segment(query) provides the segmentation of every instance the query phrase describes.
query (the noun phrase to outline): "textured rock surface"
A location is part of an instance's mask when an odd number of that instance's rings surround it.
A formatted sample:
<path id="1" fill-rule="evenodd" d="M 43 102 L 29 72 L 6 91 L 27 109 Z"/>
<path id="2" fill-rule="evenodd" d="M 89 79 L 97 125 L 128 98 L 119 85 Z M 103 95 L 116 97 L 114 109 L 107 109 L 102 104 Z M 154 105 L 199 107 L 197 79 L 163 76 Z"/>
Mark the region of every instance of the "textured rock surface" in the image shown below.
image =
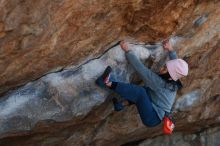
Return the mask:
<path id="1" fill-rule="evenodd" d="M 194 134 L 187 134 L 177 133 L 171 136 L 161 136 L 157 138 L 151 140 L 147 140 L 138 145 L 139 146 L 157 146 L 162 144 L 163 142 L 163 146 L 184 146 L 182 145 L 191 146 L 219 146 L 220 144 L 219 140 L 220 136 L 220 132 L 219 127 L 217 128 L 210 128 L 209 130 L 205 130 L 202 132 Z M 133 144 L 131 145 L 136 145 L 134 144 Z"/>
<path id="2" fill-rule="evenodd" d="M 176 30 L 178 26 L 178 22 L 182 20 L 187 12 L 186 10 L 191 11 L 194 7 L 196 3 L 191 0 L 187 0 L 183 2 L 177 2 L 174 0 L 165 0 L 162 2 L 159 0 L 151 0 L 147 1 L 137 0 L 89 0 L 91 1 L 83 0 L 31 0 L 1 0 L 0 5 L 0 78 L 0 94 L 12 88 L 38 78 L 49 71 L 59 70 L 64 67 L 71 64 L 76 64 L 90 56 L 103 51 L 114 42 L 119 40 L 126 36 L 130 36 L 138 39 L 151 41 L 157 39 L 167 36 Z M 167 17 L 167 20 L 163 21 L 164 17 Z"/>
<path id="3" fill-rule="evenodd" d="M 6 93 L 0 97 L 0 145 L 32 146 L 77 145 L 115 145 L 128 144 L 135 141 L 150 140 L 140 144 L 161 144 L 157 141 L 164 141 L 168 137 L 151 138 L 162 135 L 161 126 L 149 129 L 143 126 L 134 106 L 127 108 L 122 112 L 113 112 L 111 103 L 108 97 L 109 93 L 94 86 L 94 80 L 107 64 L 113 65 L 115 78 L 122 81 L 131 81 L 134 73 L 125 60 L 123 52 L 116 46 L 112 48 L 99 57 L 94 58 L 102 53 L 119 40 L 128 36 L 140 40 L 148 42 L 155 40 L 159 43 L 155 45 L 132 45 L 138 56 L 144 60 L 152 54 L 155 58 L 152 68 L 155 72 L 165 59 L 158 40 L 171 35 L 179 56 L 184 58 L 189 62 L 190 68 L 189 76 L 183 80 L 184 87 L 178 94 L 174 109 L 177 121 L 176 128 L 177 135 L 168 142 L 172 144 L 177 142 L 195 145 L 194 142 L 208 143 L 215 145 L 216 143 L 210 139 L 218 138 L 219 128 L 210 129 L 212 136 L 205 136 L 208 140 L 202 141 L 203 137 L 198 135 L 194 141 L 195 133 L 200 133 L 205 129 L 219 127 L 220 121 L 220 64 L 220 1 L 196 1 L 188 0 L 181 2 L 173 0 L 169 1 L 141 1 L 136 0 L 130 1 L 67 1 L 44 1 L 2 1 L 0 3 L 0 89 L 1 93 L 25 83 L 27 84 L 15 90 Z"/>
<path id="4" fill-rule="evenodd" d="M 129 68 L 125 59 L 124 52 L 117 46 L 109 51 L 104 55 L 97 59 L 92 60 L 85 64 L 81 66 L 76 68 L 63 70 L 62 72 L 54 73 L 49 74 L 36 81 L 28 83 L 27 85 L 16 90 L 1 98 L 0 107 L 0 123 L 1 127 L 0 129 L 0 133 L 3 134 L 12 130 L 29 130 L 33 128 L 38 121 L 48 119 L 58 121 L 65 121 L 70 120 L 75 117 L 81 116 L 85 116 L 91 111 L 93 107 L 97 106 L 104 102 L 107 95 L 107 92 L 98 88 L 95 84 L 94 81 L 103 71 L 108 65 L 112 66 L 114 69 L 113 76 L 115 73 L 115 79 L 121 81 L 128 81 L 132 73 L 131 68 Z M 133 48 L 137 55 L 144 59 L 148 58 L 150 54 L 148 50 L 141 46 L 130 46 Z M 127 69 L 128 71 L 124 70 Z"/>

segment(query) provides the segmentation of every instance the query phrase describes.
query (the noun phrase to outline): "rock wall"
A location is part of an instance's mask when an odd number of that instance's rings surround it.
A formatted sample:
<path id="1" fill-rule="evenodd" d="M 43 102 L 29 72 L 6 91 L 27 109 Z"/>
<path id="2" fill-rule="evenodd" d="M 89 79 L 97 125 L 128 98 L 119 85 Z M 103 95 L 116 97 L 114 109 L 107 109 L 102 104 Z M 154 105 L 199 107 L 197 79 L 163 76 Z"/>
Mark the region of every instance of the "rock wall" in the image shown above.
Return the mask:
<path id="1" fill-rule="evenodd" d="M 105 101 L 108 92 L 99 88 L 95 84 L 95 80 L 103 71 L 108 65 L 112 66 L 114 69 L 113 76 L 115 76 L 115 80 L 124 81 L 128 81 L 132 73 L 131 68 L 127 63 L 125 59 L 124 52 L 117 46 L 109 51 L 104 55 L 96 59 L 91 60 L 87 63 L 75 68 L 66 69 L 60 72 L 54 73 L 49 74 L 37 80 L 38 81 L 31 82 L 17 90 L 13 91 L 0 99 L 0 115 L 1 123 L 0 133 L 3 134 L 11 131 L 22 130 L 31 130 L 35 125 L 38 121 L 50 119 L 59 122 L 67 121 L 80 116 L 84 117 L 96 106 L 98 106 Z M 136 47 L 135 51 L 137 55 L 144 59 L 148 58 L 150 54 L 149 51 L 142 46 L 131 46 L 132 48 Z"/>
<path id="2" fill-rule="evenodd" d="M 186 10 L 191 11 L 195 6 L 195 2 L 191 0 L 179 3 L 174 0 L 165 0 L 162 2 L 159 0 L 149 0 L 145 1 L 139 0 L 90 0 L 57 0 L 53 1 L 49 0 L 1 0 L 0 7 L 0 79 L 0 93 L 3 93 L 19 85 L 23 85 L 29 81 L 34 80 L 49 72 L 60 70 L 68 65 L 80 63 L 82 61 L 104 51 L 116 42 L 128 36 L 141 40 L 153 41 L 168 36 L 178 28 L 177 23 L 185 17 Z M 166 17 L 167 21 L 161 21 Z"/>
<path id="3" fill-rule="evenodd" d="M 184 144 L 195 145 L 198 141 L 199 145 L 218 145 L 218 143 L 209 139 L 218 138 L 220 119 L 220 77 L 220 12 L 219 8 L 220 2 L 216 1 L 210 1 L 188 0 L 181 2 L 173 0 L 160 2 L 151 0 L 141 1 L 134 0 L 130 1 L 78 1 L 72 0 L 58 1 L 20 1 L 3 1 L 0 4 L 0 78 L 0 91 L 2 95 L 0 99 L 0 145 L 32 146 L 87 145 L 159 145 L 168 139 L 169 145 Z M 110 100 L 113 95 L 108 91 L 103 90 L 94 85 L 94 80 L 108 64 L 114 68 L 113 74 L 116 80 L 130 82 L 140 83 L 133 70 L 126 60 L 124 54 L 120 49 L 117 43 L 120 39 L 127 39 L 131 42 L 130 47 L 143 62 L 149 63 L 148 57 L 153 58 L 151 69 L 157 71 L 166 59 L 166 54 L 161 47 L 160 40 L 169 36 L 180 57 L 184 58 L 189 63 L 190 69 L 189 76 L 182 80 L 184 88 L 178 92 L 177 98 L 174 107 L 175 117 L 177 121 L 174 139 L 162 136 L 161 125 L 154 128 L 146 128 L 141 122 L 135 107 L 131 106 L 120 112 L 114 112 Z M 204 129 L 211 132 L 206 133 L 214 135 L 202 137 Z M 148 43 L 139 43 L 141 40 Z"/>
<path id="4" fill-rule="evenodd" d="M 137 145 L 140 146 L 156 146 L 161 145 L 162 142 L 164 146 L 177 145 L 179 146 L 184 145 L 191 145 L 208 146 L 216 146 L 220 145 L 219 138 L 220 134 L 219 132 L 219 128 L 211 128 L 208 130 L 204 130 L 204 131 L 193 134 L 189 134 L 177 133 L 171 136 L 160 136 L 151 140 L 146 140 Z M 132 145 L 136 145 L 134 144 L 129 144 Z"/>

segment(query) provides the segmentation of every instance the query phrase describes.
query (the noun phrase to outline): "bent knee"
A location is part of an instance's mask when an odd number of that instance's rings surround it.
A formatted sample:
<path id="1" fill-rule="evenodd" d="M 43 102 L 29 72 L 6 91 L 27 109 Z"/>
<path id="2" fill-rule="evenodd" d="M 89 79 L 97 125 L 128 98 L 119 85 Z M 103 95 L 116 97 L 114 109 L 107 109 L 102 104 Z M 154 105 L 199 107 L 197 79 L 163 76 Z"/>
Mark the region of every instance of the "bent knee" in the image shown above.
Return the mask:
<path id="1" fill-rule="evenodd" d="M 145 97 L 147 95 L 145 89 L 144 88 L 140 88 L 139 91 L 139 96 Z"/>

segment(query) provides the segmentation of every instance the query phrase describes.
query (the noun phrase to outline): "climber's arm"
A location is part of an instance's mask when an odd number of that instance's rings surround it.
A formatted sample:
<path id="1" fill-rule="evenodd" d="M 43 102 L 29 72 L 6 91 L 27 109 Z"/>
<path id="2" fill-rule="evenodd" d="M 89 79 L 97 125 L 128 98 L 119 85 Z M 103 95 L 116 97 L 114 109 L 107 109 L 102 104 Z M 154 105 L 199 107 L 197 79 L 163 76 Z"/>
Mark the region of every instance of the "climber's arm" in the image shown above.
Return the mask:
<path id="1" fill-rule="evenodd" d="M 132 66 L 137 72 L 138 74 L 144 82 L 146 86 L 150 87 L 153 90 L 158 90 L 156 89 L 162 85 L 160 84 L 164 84 L 164 81 L 156 74 L 149 69 L 150 68 L 145 67 L 143 63 L 134 55 L 133 51 L 127 51 L 126 54 L 126 56 L 129 62 Z"/>
<path id="2" fill-rule="evenodd" d="M 176 52 L 177 51 L 171 50 L 173 51 L 169 51 L 169 56 L 170 60 L 177 59 L 178 58 Z"/>
<path id="3" fill-rule="evenodd" d="M 163 40 L 163 47 L 164 49 L 169 51 L 169 56 L 170 60 L 177 59 L 178 58 L 175 50 L 173 49 L 172 45 L 169 40 L 165 40 L 164 42 Z"/>

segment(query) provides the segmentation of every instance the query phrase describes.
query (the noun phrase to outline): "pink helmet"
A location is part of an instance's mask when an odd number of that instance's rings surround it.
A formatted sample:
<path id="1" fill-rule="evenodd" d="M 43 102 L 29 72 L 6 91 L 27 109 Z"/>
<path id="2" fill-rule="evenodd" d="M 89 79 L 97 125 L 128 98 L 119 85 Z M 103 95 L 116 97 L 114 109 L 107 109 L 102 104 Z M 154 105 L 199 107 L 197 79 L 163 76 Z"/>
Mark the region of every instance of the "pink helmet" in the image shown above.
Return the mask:
<path id="1" fill-rule="evenodd" d="M 166 63 L 167 68 L 170 75 L 173 80 L 176 81 L 182 77 L 187 76 L 188 74 L 188 65 L 184 60 L 180 59 L 173 59 L 175 60 L 170 60 L 167 62 Z"/>

